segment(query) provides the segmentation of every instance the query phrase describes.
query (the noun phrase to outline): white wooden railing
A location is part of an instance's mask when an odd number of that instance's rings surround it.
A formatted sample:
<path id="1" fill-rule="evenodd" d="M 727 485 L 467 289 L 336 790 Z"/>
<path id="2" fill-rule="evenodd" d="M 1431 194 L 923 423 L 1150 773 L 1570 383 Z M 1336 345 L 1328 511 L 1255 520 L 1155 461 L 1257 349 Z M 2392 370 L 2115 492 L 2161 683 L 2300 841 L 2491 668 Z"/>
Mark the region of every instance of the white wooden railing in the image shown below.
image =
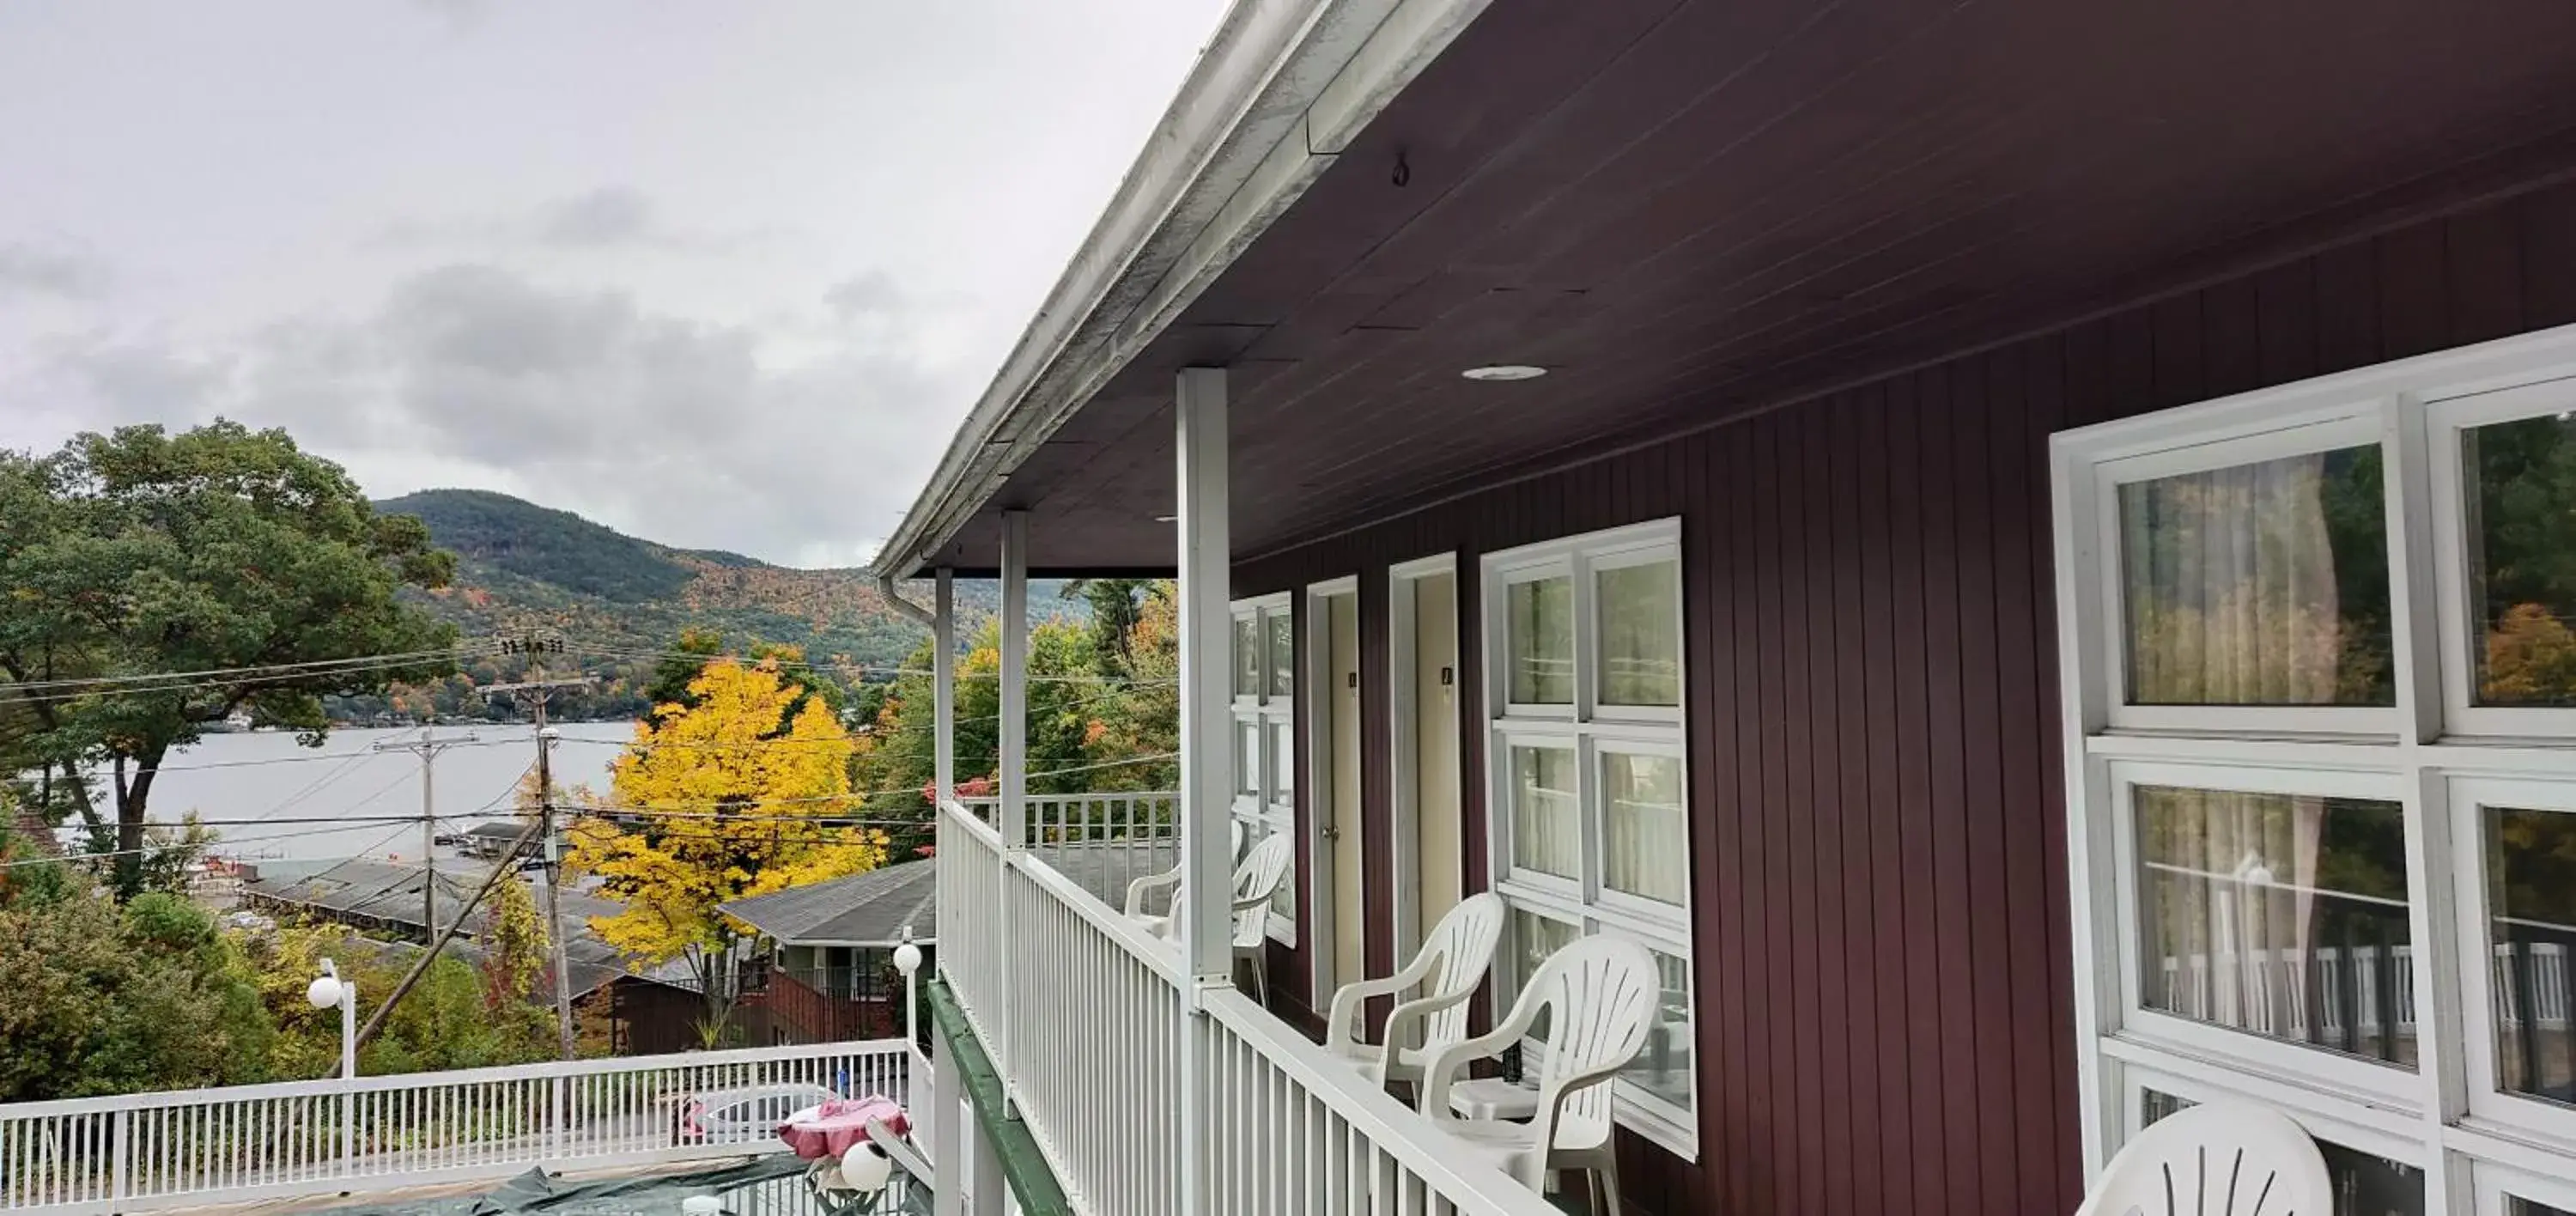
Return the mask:
<path id="1" fill-rule="evenodd" d="M 972 807 L 943 807 L 939 831 L 941 971 L 1006 1081 L 1012 1101 L 1077 1211 L 1102 1216 L 1180 1216 L 1185 1161 L 1205 1179 L 1211 1211 L 1251 1216 L 1468 1213 L 1474 1216 L 1558 1216 L 1550 1206 L 1231 988 L 1192 991 L 1175 947 L 1146 933 L 1046 863 L 1042 850 L 1010 850 Z M 1183 1091 L 1186 1075 L 1200 1077 L 1196 1094 Z"/>
<path id="2" fill-rule="evenodd" d="M 0 1105 L 0 1208 L 64 1212 L 120 1212 L 507 1176 L 541 1163 L 550 1169 L 613 1166 L 785 1151 L 775 1137 L 755 1128 L 681 1140 L 680 1105 L 694 1095 L 752 1086 L 808 1084 L 855 1097 L 878 1092 L 908 1104 L 916 1084 L 929 1089 L 906 1042 L 888 1041 L 709 1052 Z"/>
<path id="3" fill-rule="evenodd" d="M 1032 847 L 1078 844 L 1167 843 L 1175 838 L 1177 796 L 1169 792 L 1115 792 L 1060 795 L 1028 795 L 1025 800 L 1027 824 L 1026 844 Z M 959 800 L 988 826 L 999 798 L 983 795 Z"/>

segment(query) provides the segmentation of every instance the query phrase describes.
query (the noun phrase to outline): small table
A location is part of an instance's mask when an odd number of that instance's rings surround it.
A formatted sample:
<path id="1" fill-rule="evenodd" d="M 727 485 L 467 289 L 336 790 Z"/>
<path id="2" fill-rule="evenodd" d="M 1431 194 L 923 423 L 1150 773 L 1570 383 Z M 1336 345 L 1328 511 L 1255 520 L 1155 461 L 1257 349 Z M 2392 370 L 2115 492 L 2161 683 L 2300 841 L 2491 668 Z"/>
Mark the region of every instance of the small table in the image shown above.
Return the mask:
<path id="1" fill-rule="evenodd" d="M 1464 1118 L 1517 1120 L 1532 1118 L 1537 1112 L 1539 1093 L 1535 1086 L 1508 1081 L 1498 1078 L 1474 1078 L 1454 1083 L 1449 1092 L 1449 1105 L 1454 1114 Z"/>

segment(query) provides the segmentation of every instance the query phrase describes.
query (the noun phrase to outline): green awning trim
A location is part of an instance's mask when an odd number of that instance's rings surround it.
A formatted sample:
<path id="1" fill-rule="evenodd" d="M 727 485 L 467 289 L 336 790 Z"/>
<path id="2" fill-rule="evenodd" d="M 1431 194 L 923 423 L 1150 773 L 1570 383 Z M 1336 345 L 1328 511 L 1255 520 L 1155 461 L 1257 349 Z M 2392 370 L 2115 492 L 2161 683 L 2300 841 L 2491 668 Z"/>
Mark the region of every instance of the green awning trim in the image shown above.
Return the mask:
<path id="1" fill-rule="evenodd" d="M 1074 1210 L 1023 1120 L 1005 1116 L 1004 1087 L 1000 1076 L 944 980 L 933 979 L 924 989 L 941 1040 L 942 1054 L 935 1066 L 941 1069 L 956 1068 L 987 1144 L 996 1150 L 1006 1180 L 1025 1216 L 1072 1216 Z M 952 1162 L 934 1163 L 943 1176 L 942 1186 L 959 1187 L 965 1179 Z"/>

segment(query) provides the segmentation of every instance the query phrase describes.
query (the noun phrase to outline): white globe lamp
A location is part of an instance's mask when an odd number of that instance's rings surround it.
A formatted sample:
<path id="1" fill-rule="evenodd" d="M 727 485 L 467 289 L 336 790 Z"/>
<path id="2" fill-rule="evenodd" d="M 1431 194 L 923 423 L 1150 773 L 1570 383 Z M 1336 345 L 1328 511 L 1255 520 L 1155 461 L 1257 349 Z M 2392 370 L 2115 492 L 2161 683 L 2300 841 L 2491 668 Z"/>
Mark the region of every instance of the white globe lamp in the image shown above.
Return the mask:
<path id="1" fill-rule="evenodd" d="M 864 1194 L 881 1191 L 888 1185 L 892 1171 L 892 1162 L 874 1143 L 864 1140 L 851 1146 L 841 1157 L 840 1168 L 843 1183 L 847 1188 Z"/>

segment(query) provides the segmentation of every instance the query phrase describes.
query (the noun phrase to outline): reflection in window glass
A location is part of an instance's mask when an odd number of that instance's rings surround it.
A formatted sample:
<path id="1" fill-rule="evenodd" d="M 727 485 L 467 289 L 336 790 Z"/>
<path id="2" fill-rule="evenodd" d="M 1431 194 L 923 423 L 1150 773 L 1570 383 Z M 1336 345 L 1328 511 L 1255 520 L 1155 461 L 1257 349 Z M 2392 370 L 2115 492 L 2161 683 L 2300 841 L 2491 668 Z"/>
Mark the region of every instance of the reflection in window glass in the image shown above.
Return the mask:
<path id="1" fill-rule="evenodd" d="M 1254 723 L 1237 721 L 1233 733 L 1235 745 L 1233 758 L 1234 792 L 1238 798 L 1257 798 L 1259 793 L 1258 781 L 1261 774 L 1258 727 Z"/>
<path id="2" fill-rule="evenodd" d="M 1598 703 L 1615 706 L 1677 706 L 1681 695 L 1678 561 L 1667 560 L 1641 565 L 1604 568 L 1595 573 L 1598 619 Z"/>
<path id="3" fill-rule="evenodd" d="M 1233 624 L 1234 695 L 1241 697 L 1257 696 L 1261 691 L 1261 656 L 1257 614 L 1235 617 Z"/>
<path id="4" fill-rule="evenodd" d="M 2473 647 L 2477 701 L 2485 705 L 2576 706 L 2576 528 L 2576 416 L 2550 415 L 2467 429 L 2462 433 L 2464 485 L 2475 488 L 2466 497 L 2470 592 L 2478 613 L 2478 634 Z"/>
<path id="5" fill-rule="evenodd" d="M 1578 926 L 1536 914 L 1516 906 L 1511 913 L 1511 990 L 1501 1008 L 1507 1009 L 1544 960 L 1575 940 L 1579 933 Z M 1546 1014 L 1533 1025 L 1530 1037 L 1543 1040 L 1546 1036 Z"/>
<path id="6" fill-rule="evenodd" d="M 2141 705 L 2394 705 L 2385 512 L 2380 449 L 2364 446 L 2122 485 L 2119 496 L 2129 701 Z"/>
<path id="7" fill-rule="evenodd" d="M 2497 1037 L 2497 1084 L 2505 1090 L 2576 1106 L 2576 983 L 2570 964 L 2576 964 L 2576 816 L 2561 812 L 2490 807 L 2485 814 L 2490 931 L 2494 958 L 2490 975 L 2491 1011 Z"/>
<path id="8" fill-rule="evenodd" d="M 2506 1216 L 2576 1216 L 2576 1213 L 2534 1201 L 2508 1196 L 2505 1205 Z"/>
<path id="9" fill-rule="evenodd" d="M 1295 771 L 1292 729 L 1289 723 L 1277 722 L 1270 725 L 1269 761 L 1271 768 L 1271 802 L 1281 806 L 1292 805 L 1295 785 Z"/>
<path id="10" fill-rule="evenodd" d="M 1686 902 L 1688 881 L 1688 848 L 1683 806 L 1681 761 L 1673 757 L 1604 751 L 1600 753 L 1603 807 L 1603 886 L 1677 906 Z"/>
<path id="11" fill-rule="evenodd" d="M 2140 786 L 2133 788 L 2139 883 L 2137 962 L 2142 1003 L 2150 1009 L 2411 1068 L 2416 1059 L 2402 809 L 2397 802 Z"/>
<path id="12" fill-rule="evenodd" d="M 1574 631 L 1572 580 L 1568 576 L 1557 576 L 1509 584 L 1505 595 L 1509 701 L 1516 704 L 1569 704 L 1573 701 Z"/>
<path id="13" fill-rule="evenodd" d="M 2405 1163 L 2383 1158 L 2320 1139 L 2315 1142 L 2326 1164 L 2335 1194 L 2334 1216 L 2422 1216 L 2427 1210 L 2422 1170 Z M 2184 1098 L 2142 1088 L 2142 1127 L 2196 1104 Z"/>
<path id="14" fill-rule="evenodd" d="M 1688 961 L 1657 950 L 1655 956 L 1660 984 L 1657 1022 L 1640 1057 L 1620 1074 L 1658 1098 L 1687 1112 L 1695 1109 L 1692 1058 L 1694 1039 L 1690 993 L 1690 977 Z"/>
<path id="15" fill-rule="evenodd" d="M 1514 745 L 1511 749 L 1512 855 L 1515 867 L 1568 878 L 1577 876 L 1580 859 L 1580 830 L 1575 753 L 1567 748 Z"/>
<path id="16" fill-rule="evenodd" d="M 1277 699 L 1293 696 L 1294 662 L 1294 641 L 1292 617 L 1288 609 L 1282 608 L 1263 613 L 1267 637 L 1269 664 L 1269 694 Z"/>

